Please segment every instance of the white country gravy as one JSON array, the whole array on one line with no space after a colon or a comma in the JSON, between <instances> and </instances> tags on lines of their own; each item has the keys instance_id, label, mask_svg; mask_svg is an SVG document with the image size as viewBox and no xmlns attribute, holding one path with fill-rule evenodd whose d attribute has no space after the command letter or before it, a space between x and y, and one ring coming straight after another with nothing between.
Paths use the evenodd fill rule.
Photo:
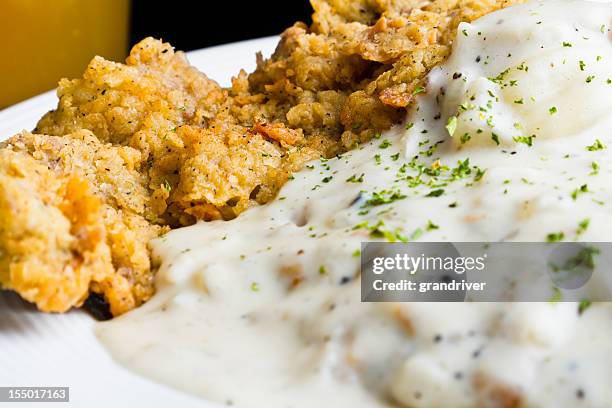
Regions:
<instances>
[{"instance_id":1,"label":"white country gravy","mask_svg":"<svg viewBox=\"0 0 612 408\"><path fill-rule=\"evenodd\" d=\"M185 391L219 403L241 407L469 407L473 406L612 407L612 304L594 304L579 313L577 303L440 304L426 303L360 303L359 242L370 240L482 241L609 240L612 218L612 48L609 29L612 22L612 4L577 1L547 1L513 7L460 26L451 59L430 75L428 88L405 124L339 158L317 162L295 175L272 204L250 210L232 222L204 223L174 231L153 243L155 255L162 261L156 297L137 311L99 326L98 334L115 359L136 372Z\"/></svg>"}]
</instances>

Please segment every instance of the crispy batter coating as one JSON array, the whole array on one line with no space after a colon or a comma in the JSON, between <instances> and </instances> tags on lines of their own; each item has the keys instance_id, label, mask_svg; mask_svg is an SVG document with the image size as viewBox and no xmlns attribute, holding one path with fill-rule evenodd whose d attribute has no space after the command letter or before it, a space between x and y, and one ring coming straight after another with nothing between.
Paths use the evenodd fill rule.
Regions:
<instances>
[{"instance_id":1,"label":"crispy batter coating","mask_svg":"<svg viewBox=\"0 0 612 408\"><path fill-rule=\"evenodd\" d=\"M225 90L189 65L183 53L174 51L170 45L148 38L135 46L125 64L119 64L96 57L87 68L83 78L74 80L61 80L58 92L60 101L57 109L48 113L39 123L35 132L53 135L64 135L80 129L89 129L102 141L133 147L141 153L151 198L146 212L148 220L160 224L176 226L193 224L197 219L230 219L254 204L269 201L287 179L293 163L306 161L318 156L318 151L306 148L290 152L291 147L303 141L302 131L288 128L281 123L271 124L261 121L254 127L241 125L229 112L233 102Z\"/></svg>"},{"instance_id":2,"label":"crispy batter coating","mask_svg":"<svg viewBox=\"0 0 612 408\"><path fill-rule=\"evenodd\" d=\"M165 229L150 223L143 217L147 197L144 176L137 170L141 163L141 154L134 149L103 144L90 131L81 131L65 137L53 137L23 133L2 144L0 151L0 285L13 290L45 311L61 312L82 304L91 291L102 294L108 300L113 314L118 315L143 303L154 294L154 282L147 244L149 240L161 234Z\"/></svg>"},{"instance_id":3,"label":"crispy batter coating","mask_svg":"<svg viewBox=\"0 0 612 408\"><path fill-rule=\"evenodd\" d=\"M206 127L209 120L215 117L221 105L226 99L226 91L189 64L182 52L175 53L171 45L149 38L136 45L124 64L108 61L96 56L86 69L82 78L70 80L64 78L60 81L58 91L59 103L56 109L43 117L37 127L38 132L53 135L65 135L83 129L90 129L101 141L122 144L133 143L141 147L146 155L151 154L159 147L157 137L164 137L163 132L156 136L155 132L185 124Z\"/></svg>"},{"instance_id":4,"label":"crispy batter coating","mask_svg":"<svg viewBox=\"0 0 612 408\"><path fill-rule=\"evenodd\" d=\"M89 129L102 140L133 147L143 154L151 192L150 221L173 226L190 225L198 219L230 219L251 206L271 200L291 173L307 160L321 156L330 157L354 147L401 120L428 72L447 57L453 34L460 21L470 21L512 2L497 0L441 0L433 1L399 0L313 0L313 27L299 23L285 31L274 55L268 61L259 57L257 70L249 76L242 71L234 80L231 89L225 90L189 65L183 53L174 51L169 45L149 38L134 47L125 64L110 62L98 57L92 61L81 79L61 81L58 93L60 100L58 108L44 116L35 132L62 136L82 128ZM245 160L250 164L246 169L239 165Z\"/></svg>"},{"instance_id":5,"label":"crispy batter coating","mask_svg":"<svg viewBox=\"0 0 612 408\"><path fill-rule=\"evenodd\" d=\"M406 109L414 99L414 90L422 85L428 72L447 57L458 23L468 21L523 0L311 0L314 10L312 28L299 23L285 31L274 55L268 61L259 57L257 70L249 76L242 74L231 90L234 100L233 113L243 123L250 124L254 115L261 115L272 121L277 121L296 129L303 129L308 146L317 149L327 156L332 156L368 140L377 133L387 129L403 118Z\"/></svg>"},{"instance_id":6,"label":"crispy batter coating","mask_svg":"<svg viewBox=\"0 0 612 408\"><path fill-rule=\"evenodd\" d=\"M58 108L44 116L33 133L15 136L0 151L0 285L14 290L46 311L63 311L82 304L90 291L103 295L115 316L135 307L153 295L153 274L146 243L168 228L192 224L198 220L232 219L251 206L271 201L283 184L308 161L322 156L331 157L357 146L402 120L429 71L448 56L457 25L523 0L311 0L314 10L312 27L299 22L285 31L275 52L268 60L259 55L255 73L240 72L226 90L189 65L183 53L174 51L171 46L148 37L134 47L124 65L94 57L81 79L60 81Z\"/></svg>"}]
</instances>

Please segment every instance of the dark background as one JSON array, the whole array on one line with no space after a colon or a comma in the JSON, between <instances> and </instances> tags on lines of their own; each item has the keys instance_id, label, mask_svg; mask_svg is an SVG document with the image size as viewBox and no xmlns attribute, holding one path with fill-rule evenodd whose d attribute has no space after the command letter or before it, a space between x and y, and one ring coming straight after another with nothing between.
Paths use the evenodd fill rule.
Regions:
<instances>
[{"instance_id":1,"label":"dark background","mask_svg":"<svg viewBox=\"0 0 612 408\"><path fill-rule=\"evenodd\" d=\"M186 51L243 40L280 34L283 30L299 20L309 24L312 11L308 0L260 1L233 1L229 0L213 1L169 1L133 0L130 42L130 46L149 35L169 42L177 49Z\"/></svg>"}]
</instances>

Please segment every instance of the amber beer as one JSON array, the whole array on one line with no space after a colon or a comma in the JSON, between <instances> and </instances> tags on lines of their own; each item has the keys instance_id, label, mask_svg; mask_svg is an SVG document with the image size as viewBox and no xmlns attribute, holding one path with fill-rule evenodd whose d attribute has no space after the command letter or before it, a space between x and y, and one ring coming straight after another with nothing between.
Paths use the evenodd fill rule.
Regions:
<instances>
[{"instance_id":1,"label":"amber beer","mask_svg":"<svg viewBox=\"0 0 612 408\"><path fill-rule=\"evenodd\" d=\"M97 54L112 60L122 60L127 52L130 0L0 0L0 109L56 87L58 80L64 77L72 78L81 76L89 60Z\"/></svg>"}]
</instances>

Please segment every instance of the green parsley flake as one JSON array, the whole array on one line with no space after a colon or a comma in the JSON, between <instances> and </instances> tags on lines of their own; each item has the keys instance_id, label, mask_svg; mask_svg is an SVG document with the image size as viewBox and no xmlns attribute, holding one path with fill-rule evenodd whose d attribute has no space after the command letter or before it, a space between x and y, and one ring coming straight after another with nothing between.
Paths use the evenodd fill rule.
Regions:
<instances>
[{"instance_id":1,"label":"green parsley flake","mask_svg":"<svg viewBox=\"0 0 612 408\"><path fill-rule=\"evenodd\" d=\"M562 232L559 232L555 233L551 233L547 235L547 242L551 243L558 242L562 241L565 237L565 234Z\"/></svg>"},{"instance_id":2,"label":"green parsley flake","mask_svg":"<svg viewBox=\"0 0 612 408\"><path fill-rule=\"evenodd\" d=\"M432 222L433 221L429 220L427 225L426 230L429 231L438 230L440 227Z\"/></svg>"},{"instance_id":3,"label":"green parsley flake","mask_svg":"<svg viewBox=\"0 0 612 408\"><path fill-rule=\"evenodd\" d=\"M580 302L578 306L578 314L581 315L592 305L592 302L586 299L581 301Z\"/></svg>"},{"instance_id":4,"label":"green parsley flake","mask_svg":"<svg viewBox=\"0 0 612 408\"><path fill-rule=\"evenodd\" d=\"M593 145L587 146L586 149L588 151L592 151L590 152L596 151L603 150L607 148L607 147L600 139L596 139Z\"/></svg>"},{"instance_id":5,"label":"green parsley flake","mask_svg":"<svg viewBox=\"0 0 612 408\"><path fill-rule=\"evenodd\" d=\"M364 179L365 174L363 172L358 178L356 174L347 179L346 181L352 183L361 183L365 180Z\"/></svg>"},{"instance_id":6,"label":"green parsley flake","mask_svg":"<svg viewBox=\"0 0 612 408\"><path fill-rule=\"evenodd\" d=\"M499 147L500 143L499 136L497 134L493 133L492 134L491 138Z\"/></svg>"},{"instance_id":7,"label":"green parsley flake","mask_svg":"<svg viewBox=\"0 0 612 408\"><path fill-rule=\"evenodd\" d=\"M410 236L410 240L414 241L415 240L419 239L423 234L423 230L421 228L417 228Z\"/></svg>"},{"instance_id":8,"label":"green parsley flake","mask_svg":"<svg viewBox=\"0 0 612 408\"><path fill-rule=\"evenodd\" d=\"M513 140L518 143L522 143L530 147L534 146L533 145L533 140L535 139L535 135L531 135L533 136L522 136L514 137Z\"/></svg>"},{"instance_id":9,"label":"green parsley flake","mask_svg":"<svg viewBox=\"0 0 612 408\"><path fill-rule=\"evenodd\" d=\"M552 115L556 114L558 111L557 107L554 106L549 109L549 113Z\"/></svg>"},{"instance_id":10,"label":"green parsley flake","mask_svg":"<svg viewBox=\"0 0 612 408\"><path fill-rule=\"evenodd\" d=\"M446 128L450 136L452 137L456 131L458 122L458 120L456 116L453 116L449 118Z\"/></svg>"},{"instance_id":11,"label":"green parsley flake","mask_svg":"<svg viewBox=\"0 0 612 408\"><path fill-rule=\"evenodd\" d=\"M486 173L486 170L483 170L479 168L476 168L476 173L474 179L474 181L478 182L482 180L482 179Z\"/></svg>"},{"instance_id":12,"label":"green parsley flake","mask_svg":"<svg viewBox=\"0 0 612 408\"><path fill-rule=\"evenodd\" d=\"M588 218L586 218L579 223L578 228L576 232L576 235L579 236L583 234L588 230L590 223L590 219Z\"/></svg>"},{"instance_id":13,"label":"green parsley flake","mask_svg":"<svg viewBox=\"0 0 612 408\"><path fill-rule=\"evenodd\" d=\"M571 196L573 200L577 200L578 196L581 194L587 193L589 190L588 191L588 186L589 185L585 184L576 189L572 192Z\"/></svg>"},{"instance_id":14,"label":"green parsley flake","mask_svg":"<svg viewBox=\"0 0 612 408\"><path fill-rule=\"evenodd\" d=\"M391 142L387 139L384 139L382 143L379 146L380 149L385 149L391 146Z\"/></svg>"},{"instance_id":15,"label":"green parsley flake","mask_svg":"<svg viewBox=\"0 0 612 408\"><path fill-rule=\"evenodd\" d=\"M382 190L384 191L372 193L372 197L365 202L360 208L365 208L379 206L389 204L407 198L407 196L398 191Z\"/></svg>"},{"instance_id":16,"label":"green parsley flake","mask_svg":"<svg viewBox=\"0 0 612 408\"><path fill-rule=\"evenodd\" d=\"M437 190L433 190L426 195L425 197L439 197L443 195L445 191L444 189L435 189Z\"/></svg>"},{"instance_id":17,"label":"green parsley flake","mask_svg":"<svg viewBox=\"0 0 612 408\"><path fill-rule=\"evenodd\" d=\"M586 267L593 270L596 266L596 259L600 252L599 248L592 246L586 246L581 250L573 257L568 260L562 265L549 264L554 272L557 272L562 270L567 271L576 271L580 267Z\"/></svg>"},{"instance_id":18,"label":"green parsley flake","mask_svg":"<svg viewBox=\"0 0 612 408\"><path fill-rule=\"evenodd\" d=\"M369 231L371 237L376 238L385 238L389 242L408 242L408 238L404 237L400 232L399 229L393 232L386 229L383 220L372 226L366 221L353 227L353 230L357 230L364 229Z\"/></svg>"},{"instance_id":19,"label":"green parsley flake","mask_svg":"<svg viewBox=\"0 0 612 408\"><path fill-rule=\"evenodd\" d=\"M559 302L562 301L563 297L561 292L559 288L557 287L553 287L553 294L549 300L549 302L554 304Z\"/></svg>"}]
</instances>

